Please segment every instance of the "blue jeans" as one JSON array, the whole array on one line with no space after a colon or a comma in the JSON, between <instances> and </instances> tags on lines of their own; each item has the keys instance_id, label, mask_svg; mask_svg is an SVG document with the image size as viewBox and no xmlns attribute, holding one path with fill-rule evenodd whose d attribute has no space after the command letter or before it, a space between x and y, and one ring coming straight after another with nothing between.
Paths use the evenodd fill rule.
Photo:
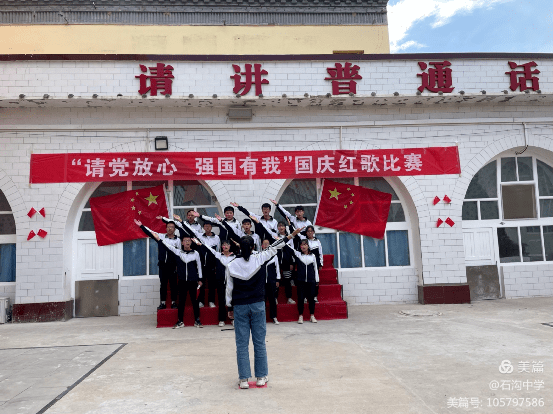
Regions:
<instances>
[{"instance_id":1,"label":"blue jeans","mask_svg":"<svg viewBox=\"0 0 553 414\"><path fill-rule=\"evenodd\" d=\"M268 376L268 366L265 339L266 335L266 325L265 302L258 302L251 304L234 306L234 321L235 337L237 352L237 360L239 379L249 379L251 376L249 353L249 340L251 331L254 348L254 368L256 377Z\"/></svg>"}]
</instances>

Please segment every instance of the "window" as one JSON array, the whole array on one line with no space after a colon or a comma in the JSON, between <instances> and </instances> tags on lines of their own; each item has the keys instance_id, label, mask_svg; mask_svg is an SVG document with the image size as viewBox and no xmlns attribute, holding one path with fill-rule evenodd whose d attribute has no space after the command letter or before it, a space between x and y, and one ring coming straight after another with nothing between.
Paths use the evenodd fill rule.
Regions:
<instances>
[{"instance_id":1,"label":"window","mask_svg":"<svg viewBox=\"0 0 553 414\"><path fill-rule=\"evenodd\" d=\"M173 211L185 218L187 210L192 209L206 215L213 216L218 210L215 200L201 183L194 181L174 181L165 182L151 181L149 182L106 182L101 184L93 193L90 198L109 195L133 189L147 188L164 184L173 195L172 199ZM133 276L158 275L158 245L154 240L147 238L123 242L123 276ZM78 232L94 232L94 225L88 200L85 206L82 210L78 228Z\"/></svg>"},{"instance_id":2,"label":"window","mask_svg":"<svg viewBox=\"0 0 553 414\"><path fill-rule=\"evenodd\" d=\"M334 254L334 267L343 269L352 268L368 268L398 266L410 266L410 255L408 225L402 203L393 188L383 177L364 177L352 179L354 178L333 179L334 181L361 186L392 194L392 202L388 218L387 230L383 240L377 240L369 237L323 228L316 229L316 236L321 242L324 254ZM303 179L292 181L284 191L279 200L280 205L294 215L296 205L303 205L305 209L305 215L312 223L315 216L319 190L322 186L320 179ZM275 218L280 221L285 220L276 210Z\"/></svg>"},{"instance_id":3,"label":"window","mask_svg":"<svg viewBox=\"0 0 553 414\"><path fill-rule=\"evenodd\" d=\"M472 222L487 220L495 220L489 224L496 228L500 263L511 263L553 261L553 233L553 168L537 158L530 156L508 156L493 160L481 169L473 178L467 190L462 210L462 217L466 228ZM475 222L473 227L482 225Z\"/></svg>"},{"instance_id":4,"label":"window","mask_svg":"<svg viewBox=\"0 0 553 414\"><path fill-rule=\"evenodd\" d=\"M14 216L8 201L3 192L0 190L0 282L15 282L16 274L16 229Z\"/></svg>"}]
</instances>

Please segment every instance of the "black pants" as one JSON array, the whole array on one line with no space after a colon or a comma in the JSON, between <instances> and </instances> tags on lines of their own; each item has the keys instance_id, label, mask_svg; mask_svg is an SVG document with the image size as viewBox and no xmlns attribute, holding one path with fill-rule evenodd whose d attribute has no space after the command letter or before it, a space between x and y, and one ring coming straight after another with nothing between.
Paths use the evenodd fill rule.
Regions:
<instances>
[{"instance_id":1,"label":"black pants","mask_svg":"<svg viewBox=\"0 0 553 414\"><path fill-rule=\"evenodd\" d=\"M203 283L201 289L200 287L199 302L206 304L205 299L206 295L205 293L206 287L208 290L208 302L215 302L215 290L216 286L215 275L216 271L215 267L210 265L202 267L202 275Z\"/></svg>"},{"instance_id":2,"label":"black pants","mask_svg":"<svg viewBox=\"0 0 553 414\"><path fill-rule=\"evenodd\" d=\"M280 280L280 286L284 286L285 290L286 297L289 299L292 298L292 283L291 285L292 279L292 273L293 272L289 271L288 272L284 271ZM289 275L289 277L286 276Z\"/></svg>"},{"instance_id":3,"label":"black pants","mask_svg":"<svg viewBox=\"0 0 553 414\"><path fill-rule=\"evenodd\" d=\"M178 320L182 323L184 316L184 311L186 302L186 298L187 294L189 295L192 303L194 315L194 319L198 321L200 314L199 307L199 303L196 298L196 294L198 285L198 281L191 281L179 280L178 287L179 294L178 313Z\"/></svg>"},{"instance_id":4,"label":"black pants","mask_svg":"<svg viewBox=\"0 0 553 414\"><path fill-rule=\"evenodd\" d=\"M265 295L266 299L269 303L270 318L272 319L277 318L277 303L278 289L276 286L276 281L269 281L265 287Z\"/></svg>"},{"instance_id":5,"label":"black pants","mask_svg":"<svg viewBox=\"0 0 553 414\"><path fill-rule=\"evenodd\" d=\"M214 284L217 290L218 310L218 320L223 322L227 319L226 296L226 288L225 279L216 280ZM214 291L215 289L210 287L210 295L212 290Z\"/></svg>"},{"instance_id":6,"label":"black pants","mask_svg":"<svg viewBox=\"0 0 553 414\"><path fill-rule=\"evenodd\" d=\"M176 265L169 266L163 263L159 263L160 293L160 301L165 303L167 296L167 287L168 281L170 285L171 297L172 302L176 302L178 292L177 287L177 282Z\"/></svg>"},{"instance_id":7,"label":"black pants","mask_svg":"<svg viewBox=\"0 0 553 414\"><path fill-rule=\"evenodd\" d=\"M309 307L309 311L311 315L314 315L315 307L315 303L314 299L316 290L316 282L306 282L301 280L297 280L296 282L298 298L297 304L299 315L303 315L304 305L304 299L307 298Z\"/></svg>"}]
</instances>

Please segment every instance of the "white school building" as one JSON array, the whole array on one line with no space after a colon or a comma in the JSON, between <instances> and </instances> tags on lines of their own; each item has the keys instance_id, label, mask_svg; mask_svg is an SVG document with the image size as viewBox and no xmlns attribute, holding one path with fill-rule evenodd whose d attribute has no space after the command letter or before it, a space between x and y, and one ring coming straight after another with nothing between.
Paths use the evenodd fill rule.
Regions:
<instances>
[{"instance_id":1,"label":"white school building","mask_svg":"<svg viewBox=\"0 0 553 414\"><path fill-rule=\"evenodd\" d=\"M297 204L305 206L307 218L313 219L322 178L251 180L181 180L143 181L129 173L129 181L105 182L30 184L30 154L89 153L155 153L155 137L167 137L169 152L312 151L391 149L458 146L461 174L366 177L362 175L338 180L393 193L385 238L379 241L367 237L315 227L325 254L334 254L344 300L351 305L394 303L454 303L467 301L467 270L476 266L496 266L500 298L553 296L553 55L380 55L269 56L246 59L239 56L194 57L180 56L6 56L0 64L0 296L9 297L15 321L64 319L72 316L76 283L85 280L116 280L119 315L153 314L158 304L159 290L155 244L145 239L98 248L88 200L92 197L165 183L171 210L182 215L189 208L212 216L234 201L257 213L263 203L273 198L292 211ZM173 67L172 94L139 94L141 66L152 67L161 62ZM239 97L234 91L233 66L259 63L267 73L260 97L252 91ZM327 69L349 62L359 67L355 93L334 94ZM418 89L438 61L451 69L450 85L429 80L429 85L443 90ZM522 80L525 65L540 72Z\"/></svg>"}]
</instances>

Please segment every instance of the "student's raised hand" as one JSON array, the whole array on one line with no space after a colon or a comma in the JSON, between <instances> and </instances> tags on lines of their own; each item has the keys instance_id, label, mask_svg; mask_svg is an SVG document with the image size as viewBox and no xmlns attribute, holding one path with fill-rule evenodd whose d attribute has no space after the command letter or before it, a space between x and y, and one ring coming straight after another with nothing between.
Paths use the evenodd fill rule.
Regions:
<instances>
[{"instance_id":1,"label":"student's raised hand","mask_svg":"<svg viewBox=\"0 0 553 414\"><path fill-rule=\"evenodd\" d=\"M180 216L176 214L173 214L173 218L180 222L182 222L182 220Z\"/></svg>"},{"instance_id":2,"label":"student's raised hand","mask_svg":"<svg viewBox=\"0 0 553 414\"><path fill-rule=\"evenodd\" d=\"M291 233L292 238L298 235L305 227L306 226L299 228L294 230L292 234Z\"/></svg>"},{"instance_id":3,"label":"student's raised hand","mask_svg":"<svg viewBox=\"0 0 553 414\"><path fill-rule=\"evenodd\" d=\"M269 200L275 205L279 204L275 201L277 200L272 199Z\"/></svg>"},{"instance_id":4,"label":"student's raised hand","mask_svg":"<svg viewBox=\"0 0 553 414\"><path fill-rule=\"evenodd\" d=\"M228 311L228 315L229 319L233 320L234 318L234 312L232 311Z\"/></svg>"},{"instance_id":5,"label":"student's raised hand","mask_svg":"<svg viewBox=\"0 0 553 414\"><path fill-rule=\"evenodd\" d=\"M142 222L136 219L134 219L135 224L139 225L137 226L142 226Z\"/></svg>"},{"instance_id":6,"label":"student's raised hand","mask_svg":"<svg viewBox=\"0 0 553 414\"><path fill-rule=\"evenodd\" d=\"M191 211L193 216L196 217L200 217L200 213L199 213L196 211Z\"/></svg>"},{"instance_id":7,"label":"student's raised hand","mask_svg":"<svg viewBox=\"0 0 553 414\"><path fill-rule=\"evenodd\" d=\"M291 226L291 223L289 218L287 217L286 216L287 223L288 221L288 226Z\"/></svg>"},{"instance_id":8,"label":"student's raised hand","mask_svg":"<svg viewBox=\"0 0 553 414\"><path fill-rule=\"evenodd\" d=\"M199 281L198 280L198 285L200 288L203 284L203 282Z\"/></svg>"},{"instance_id":9,"label":"student's raised hand","mask_svg":"<svg viewBox=\"0 0 553 414\"><path fill-rule=\"evenodd\" d=\"M259 223L259 220L253 216L252 215L248 216L250 217L250 219L256 223Z\"/></svg>"},{"instance_id":10,"label":"student's raised hand","mask_svg":"<svg viewBox=\"0 0 553 414\"><path fill-rule=\"evenodd\" d=\"M152 233L152 238L153 236L155 240L158 241L160 240L160 238L158 234L159 233L153 232Z\"/></svg>"},{"instance_id":11,"label":"student's raised hand","mask_svg":"<svg viewBox=\"0 0 553 414\"><path fill-rule=\"evenodd\" d=\"M159 215L155 217L157 218L156 219L160 220L164 217L160 215Z\"/></svg>"},{"instance_id":12,"label":"student's raised hand","mask_svg":"<svg viewBox=\"0 0 553 414\"><path fill-rule=\"evenodd\" d=\"M236 246L240 247L240 244L234 240L232 238L231 240Z\"/></svg>"},{"instance_id":13,"label":"student's raised hand","mask_svg":"<svg viewBox=\"0 0 553 414\"><path fill-rule=\"evenodd\" d=\"M235 202L231 202L230 204L235 207L239 207L239 204Z\"/></svg>"},{"instance_id":14,"label":"student's raised hand","mask_svg":"<svg viewBox=\"0 0 553 414\"><path fill-rule=\"evenodd\" d=\"M223 218L217 214L215 214L215 218L219 220L219 221L223 221Z\"/></svg>"},{"instance_id":15,"label":"student's raised hand","mask_svg":"<svg viewBox=\"0 0 553 414\"><path fill-rule=\"evenodd\" d=\"M195 238L190 239L196 244L198 245L202 245L202 244L199 239Z\"/></svg>"}]
</instances>

